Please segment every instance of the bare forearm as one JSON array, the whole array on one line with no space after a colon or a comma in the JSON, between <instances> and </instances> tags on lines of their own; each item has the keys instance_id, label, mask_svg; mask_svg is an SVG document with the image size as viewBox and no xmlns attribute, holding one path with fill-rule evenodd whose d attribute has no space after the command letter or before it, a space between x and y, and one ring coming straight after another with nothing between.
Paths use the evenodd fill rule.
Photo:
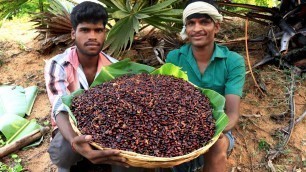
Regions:
<instances>
[{"instance_id":1,"label":"bare forearm","mask_svg":"<svg viewBox=\"0 0 306 172\"><path fill-rule=\"evenodd\" d=\"M224 133L229 131L234 128L237 123L239 119L239 113L240 97L236 95L226 95L225 98L226 98L225 111L225 112L229 118L229 123L226 127L224 131Z\"/></svg>"},{"instance_id":2,"label":"bare forearm","mask_svg":"<svg viewBox=\"0 0 306 172\"><path fill-rule=\"evenodd\" d=\"M59 129L64 138L71 143L72 139L77 136L77 135L73 129L69 121L69 116L68 114L64 112L60 112L57 116L56 118L56 122Z\"/></svg>"},{"instance_id":3,"label":"bare forearm","mask_svg":"<svg viewBox=\"0 0 306 172\"><path fill-rule=\"evenodd\" d=\"M238 122L239 118L239 114L236 114L226 113L229 118L229 122L225 129L224 128L224 133L225 133L233 129Z\"/></svg>"}]
</instances>

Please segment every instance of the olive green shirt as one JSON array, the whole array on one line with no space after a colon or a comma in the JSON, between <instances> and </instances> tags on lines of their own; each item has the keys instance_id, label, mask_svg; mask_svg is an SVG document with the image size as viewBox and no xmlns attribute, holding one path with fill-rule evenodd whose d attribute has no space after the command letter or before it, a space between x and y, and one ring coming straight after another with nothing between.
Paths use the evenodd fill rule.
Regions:
<instances>
[{"instance_id":1,"label":"olive green shirt","mask_svg":"<svg viewBox=\"0 0 306 172\"><path fill-rule=\"evenodd\" d=\"M203 74L201 74L196 61L193 55L191 44L187 44L178 49L169 52L166 59L166 63L171 63L177 66L182 67L182 70L187 72L188 77L189 81L198 86L204 88L211 89L216 91L222 95L234 94L235 95L242 96L243 87L245 80L245 67L244 58L236 52L230 51L227 47L219 45L215 43L215 48L209 63Z\"/></svg>"}]
</instances>

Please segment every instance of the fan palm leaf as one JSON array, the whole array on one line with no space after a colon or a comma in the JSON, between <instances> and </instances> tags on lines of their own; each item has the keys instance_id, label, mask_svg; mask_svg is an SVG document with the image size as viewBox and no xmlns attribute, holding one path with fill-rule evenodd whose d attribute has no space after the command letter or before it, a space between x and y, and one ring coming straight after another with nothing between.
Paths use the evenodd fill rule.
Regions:
<instances>
[{"instance_id":1,"label":"fan palm leaf","mask_svg":"<svg viewBox=\"0 0 306 172\"><path fill-rule=\"evenodd\" d=\"M179 19L182 13L182 9L172 9L171 4L178 2L178 0L170 0L156 1L151 4L145 0L136 1L130 0L100 0L100 2L106 6L106 10L108 11L110 20L114 20L116 22L110 22L110 30L107 36L104 48L110 54L116 54L116 55L125 50L131 48L135 36L143 26L150 25L159 29L168 31L172 30L179 31L172 27L173 23L181 23L181 19ZM72 0L66 1L54 0L50 2L50 7L46 12L37 14L33 20L34 21L38 22L36 29L41 33L45 35L42 45L41 52L48 53L55 44L63 43L69 45L74 42L69 38L68 34L70 34L72 28L69 17L71 10L76 2Z\"/></svg>"},{"instance_id":2,"label":"fan palm leaf","mask_svg":"<svg viewBox=\"0 0 306 172\"><path fill-rule=\"evenodd\" d=\"M107 6L106 10L107 9L110 14L110 19L117 21L112 27L107 37L104 48L108 48L108 53L117 55L124 50L128 49L132 46L135 34L137 34L141 29L143 25L150 25L159 29L167 31L178 31L178 29L172 27L171 24L176 23L180 23L181 21L180 17L182 13L182 9L172 9L171 4L178 2L178 0L167 0L160 2L159 1L153 2L156 4L151 4L147 1L143 0L138 1L124 0L99 0Z\"/></svg>"},{"instance_id":3,"label":"fan palm leaf","mask_svg":"<svg viewBox=\"0 0 306 172\"><path fill-rule=\"evenodd\" d=\"M70 35L72 27L70 20L70 12L74 5L73 3L67 1L53 0L51 1L50 2L50 7L44 12L36 14L32 21L37 22L35 29L39 32L44 35L44 39L42 40L41 41L41 45L40 52L45 53L49 53L55 45L62 43L65 45L71 45L73 42L70 37Z\"/></svg>"}]
</instances>

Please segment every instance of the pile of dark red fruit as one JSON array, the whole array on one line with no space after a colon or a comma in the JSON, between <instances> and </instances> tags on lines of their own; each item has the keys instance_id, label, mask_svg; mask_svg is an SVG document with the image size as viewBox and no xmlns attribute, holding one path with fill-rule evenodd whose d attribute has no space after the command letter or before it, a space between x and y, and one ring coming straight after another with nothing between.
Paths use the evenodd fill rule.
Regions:
<instances>
[{"instance_id":1,"label":"pile of dark red fruit","mask_svg":"<svg viewBox=\"0 0 306 172\"><path fill-rule=\"evenodd\" d=\"M135 152L140 154L149 155L160 157L171 157L184 155L200 148L213 137L215 130L215 122L212 116L212 108L208 98L198 89L188 82L172 76L141 74L136 75L123 76L90 89L86 91L82 94L74 98L71 109L76 118L78 123L78 127L82 134L88 134L93 136L94 142L98 143L101 147L111 148Z\"/></svg>"}]
</instances>

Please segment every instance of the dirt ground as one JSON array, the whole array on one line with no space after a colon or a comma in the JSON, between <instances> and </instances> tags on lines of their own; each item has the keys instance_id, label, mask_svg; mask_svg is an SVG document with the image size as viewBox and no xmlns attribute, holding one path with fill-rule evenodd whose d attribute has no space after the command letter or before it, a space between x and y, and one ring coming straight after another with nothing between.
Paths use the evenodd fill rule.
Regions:
<instances>
[{"instance_id":1,"label":"dirt ground","mask_svg":"<svg viewBox=\"0 0 306 172\"><path fill-rule=\"evenodd\" d=\"M228 171L256 172L267 171L273 171L268 166L267 151L274 148L278 145L282 145L285 141L281 137L281 132L274 132L289 125L290 113L286 113L288 109L288 90L291 80L287 70L282 70L274 66L267 66L255 70L256 76L260 76L262 84L264 83L267 91L265 96L261 95L254 83L250 74L246 75L245 94L243 97L240 111L241 115L239 123L233 131L236 141L235 148L229 158ZM50 58L61 51L57 50L48 55L41 55L36 50L40 45L32 39L38 34L31 30L33 23L20 20L16 21L6 21L0 31L0 84L14 84L26 87L36 85L39 87L39 93L36 100L31 114L27 119L36 119L42 126L44 121L49 120L50 111L51 107L46 94L43 75L44 60ZM275 171L306 171L306 118L294 127L292 134L288 143L284 148L281 155L276 158L272 161ZM50 133L48 133L40 146L24 151L18 151L17 153L21 158L25 171L42 172L56 171L56 167L51 164L47 150L50 140ZM295 115L296 120L306 109L306 83L305 78L297 77L296 88L294 97L296 110ZM262 58L262 47L257 44L255 50L250 51L250 56L252 64ZM7 157L0 160L10 165L11 159ZM272 120L271 115L277 115L276 119ZM243 48L240 53L245 55ZM278 114L286 114L282 116Z\"/></svg>"}]
</instances>

